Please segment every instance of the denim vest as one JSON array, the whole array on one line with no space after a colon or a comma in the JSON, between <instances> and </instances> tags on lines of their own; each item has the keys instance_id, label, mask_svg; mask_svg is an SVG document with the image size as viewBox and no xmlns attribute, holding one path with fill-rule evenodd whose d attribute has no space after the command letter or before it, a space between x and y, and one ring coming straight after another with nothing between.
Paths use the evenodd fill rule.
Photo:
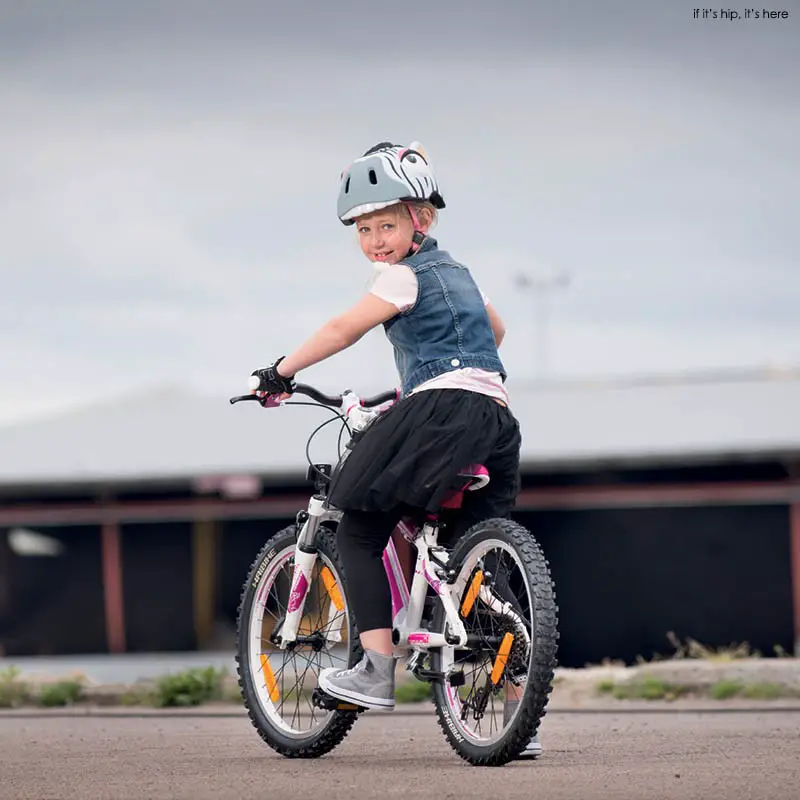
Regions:
<instances>
[{"instance_id":1,"label":"denim vest","mask_svg":"<svg viewBox=\"0 0 800 800\"><path fill-rule=\"evenodd\" d=\"M498 353L490 321L481 294L468 269L452 259L448 252L439 249L436 239L427 236L418 251L399 262L413 269L418 281L417 301L413 306L384 323L386 334L394 349L394 355L401 382L401 395L406 396L421 383L455 369L473 367L500 373L505 381L506 374Z\"/></svg>"}]
</instances>

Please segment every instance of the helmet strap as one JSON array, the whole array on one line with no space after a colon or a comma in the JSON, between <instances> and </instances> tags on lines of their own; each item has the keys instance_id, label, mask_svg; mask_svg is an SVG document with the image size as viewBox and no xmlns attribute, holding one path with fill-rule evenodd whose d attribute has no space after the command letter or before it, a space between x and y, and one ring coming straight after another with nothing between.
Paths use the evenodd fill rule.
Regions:
<instances>
[{"instance_id":1,"label":"helmet strap","mask_svg":"<svg viewBox=\"0 0 800 800\"><path fill-rule=\"evenodd\" d=\"M406 207L411 217L414 228L414 232L412 240L412 245L407 255L409 256L414 254L420 247L425 240L426 236L422 230L416 212L410 203L405 203Z\"/></svg>"}]
</instances>

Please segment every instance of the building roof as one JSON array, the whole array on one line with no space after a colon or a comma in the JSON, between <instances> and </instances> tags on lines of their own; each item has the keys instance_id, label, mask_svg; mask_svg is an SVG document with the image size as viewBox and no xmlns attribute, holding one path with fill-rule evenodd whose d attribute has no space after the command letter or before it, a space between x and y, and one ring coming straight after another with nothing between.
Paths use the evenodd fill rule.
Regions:
<instances>
[{"instance_id":1,"label":"building roof","mask_svg":"<svg viewBox=\"0 0 800 800\"><path fill-rule=\"evenodd\" d=\"M531 384L508 382L512 408L519 420L523 435L522 461L527 469L559 469L606 464L630 465L800 455L800 374L800 370L747 371L618 380L565 381ZM255 403L231 406L225 397L198 396L183 390L167 388L33 421L0 427L0 485L7 488L38 485L111 484L177 480L225 474L253 473L276 480L300 477L306 470L305 444L313 429L332 415L327 410L304 407L263 409ZM335 461L339 424L331 423L311 443L311 458L316 461Z\"/></svg>"}]
</instances>

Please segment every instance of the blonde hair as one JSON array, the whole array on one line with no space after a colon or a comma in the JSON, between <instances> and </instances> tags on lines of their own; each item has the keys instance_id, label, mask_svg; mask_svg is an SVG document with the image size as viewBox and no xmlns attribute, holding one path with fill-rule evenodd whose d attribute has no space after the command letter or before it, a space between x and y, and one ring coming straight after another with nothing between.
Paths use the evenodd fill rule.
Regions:
<instances>
[{"instance_id":1,"label":"blonde hair","mask_svg":"<svg viewBox=\"0 0 800 800\"><path fill-rule=\"evenodd\" d=\"M423 201L400 201L390 206L367 213L362 215L356 219L356 228L360 219L367 218L380 213L392 212L399 217L401 214L405 214L408 219L411 219L410 209L413 210L420 224L427 224L429 230L436 226L438 219L438 210L431 203Z\"/></svg>"},{"instance_id":2,"label":"blonde hair","mask_svg":"<svg viewBox=\"0 0 800 800\"><path fill-rule=\"evenodd\" d=\"M434 228L438 221L438 210L430 202L416 201L402 203L407 213L409 205L415 213L420 223L427 223L429 230Z\"/></svg>"}]
</instances>

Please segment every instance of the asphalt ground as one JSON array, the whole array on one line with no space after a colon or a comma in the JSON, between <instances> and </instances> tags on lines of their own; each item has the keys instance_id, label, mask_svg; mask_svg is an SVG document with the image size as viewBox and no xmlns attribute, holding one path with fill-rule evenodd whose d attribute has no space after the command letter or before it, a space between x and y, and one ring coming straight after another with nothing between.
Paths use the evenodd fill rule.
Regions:
<instances>
[{"instance_id":1,"label":"asphalt ground","mask_svg":"<svg viewBox=\"0 0 800 800\"><path fill-rule=\"evenodd\" d=\"M800 797L800 714L797 709L688 711L662 704L642 710L549 712L540 731L545 752L538 761L516 762L501 768L472 768L452 751L438 727L430 704L411 712L365 713L346 740L330 754L317 760L289 760L273 752L260 739L243 713L139 713L127 711L88 714L0 713L0 799L33 800L160 798L339 798L533 798L588 800L599 798L739 798L779 800Z\"/></svg>"}]
</instances>

